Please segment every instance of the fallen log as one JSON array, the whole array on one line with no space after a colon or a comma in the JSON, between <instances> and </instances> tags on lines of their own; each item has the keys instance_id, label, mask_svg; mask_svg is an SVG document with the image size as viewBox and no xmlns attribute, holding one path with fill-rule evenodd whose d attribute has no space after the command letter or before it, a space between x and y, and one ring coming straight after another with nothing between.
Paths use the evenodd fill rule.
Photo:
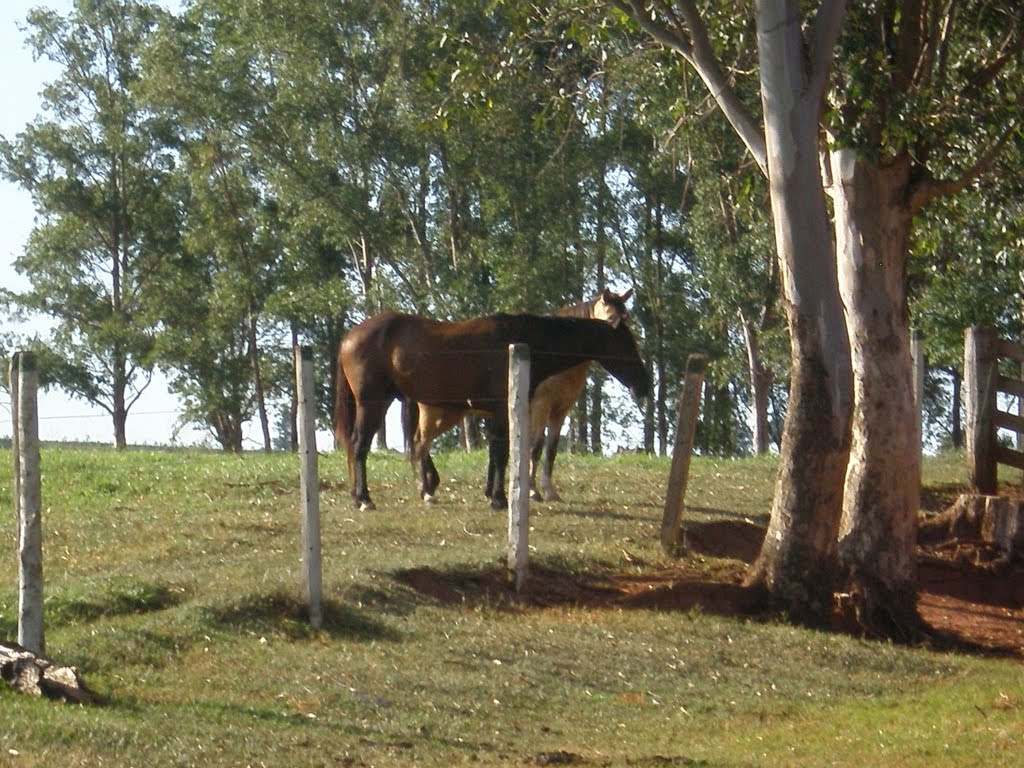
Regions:
<instances>
[{"instance_id":1,"label":"fallen log","mask_svg":"<svg viewBox=\"0 0 1024 768\"><path fill-rule=\"evenodd\" d=\"M0 678L17 691L37 696L43 696L52 699L78 703L100 703L100 697L86 686L76 668L59 664L36 654L15 643L0 641Z\"/></svg>"}]
</instances>

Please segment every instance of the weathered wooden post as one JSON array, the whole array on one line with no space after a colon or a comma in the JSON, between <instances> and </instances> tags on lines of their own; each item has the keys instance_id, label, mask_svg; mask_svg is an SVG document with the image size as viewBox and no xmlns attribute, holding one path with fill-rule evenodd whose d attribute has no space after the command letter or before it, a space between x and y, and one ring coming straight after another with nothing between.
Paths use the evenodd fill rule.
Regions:
<instances>
[{"instance_id":1,"label":"weathered wooden post","mask_svg":"<svg viewBox=\"0 0 1024 768\"><path fill-rule=\"evenodd\" d=\"M997 472L996 445L994 424L998 370L996 353L997 337L994 329L989 327L970 327L965 333L965 380L967 421L966 436L970 483L976 492L982 494L994 494L997 490Z\"/></svg>"},{"instance_id":2,"label":"weathered wooden post","mask_svg":"<svg viewBox=\"0 0 1024 768\"><path fill-rule=\"evenodd\" d=\"M678 409L678 419L661 529L661 541L663 548L669 555L674 556L685 550L685 533L682 529L682 515L696 424L699 411L704 373L707 362L706 356L693 354L688 357Z\"/></svg>"},{"instance_id":3,"label":"weathered wooden post","mask_svg":"<svg viewBox=\"0 0 1024 768\"><path fill-rule=\"evenodd\" d=\"M40 449L39 445L37 399L38 378L34 353L21 351L12 356L10 368L13 422L12 426L15 479L15 508L17 520L19 555L19 610L18 643L33 654L42 655L45 651L43 605L43 591Z\"/></svg>"},{"instance_id":4,"label":"weathered wooden post","mask_svg":"<svg viewBox=\"0 0 1024 768\"><path fill-rule=\"evenodd\" d=\"M510 458L508 488L509 517L508 526L508 547L507 566L510 579L514 582L517 593L523 590L528 574L529 484L529 413L530 353L529 346L524 344L509 345L508 411L509 419L509 454Z\"/></svg>"},{"instance_id":5,"label":"weathered wooden post","mask_svg":"<svg viewBox=\"0 0 1024 768\"><path fill-rule=\"evenodd\" d=\"M319 502L318 459L315 436L315 399L312 366L312 349L306 345L295 349L296 379L298 396L300 475L300 490L302 502L302 526L301 530L303 579L302 596L307 603L311 627L318 629L322 624L322 582Z\"/></svg>"}]
</instances>

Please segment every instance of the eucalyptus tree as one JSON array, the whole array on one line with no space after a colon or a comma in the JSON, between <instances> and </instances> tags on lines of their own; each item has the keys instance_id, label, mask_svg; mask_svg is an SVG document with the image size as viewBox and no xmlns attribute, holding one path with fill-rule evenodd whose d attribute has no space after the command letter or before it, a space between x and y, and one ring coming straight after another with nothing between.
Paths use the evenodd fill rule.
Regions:
<instances>
[{"instance_id":1,"label":"eucalyptus tree","mask_svg":"<svg viewBox=\"0 0 1024 768\"><path fill-rule=\"evenodd\" d=\"M662 44L681 55L701 77L755 161L769 178L775 234L793 354L790 396L769 533L750 578L796 615L823 619L831 612L834 591L846 592L860 622L872 631L899 636L917 629L915 548L919 457L912 402L906 286L906 261L913 217L932 199L964 189L981 175L1010 136L1019 130L1021 13L1007 4L970 3L968 8L940 2L860 3L847 8L843 0L826 0L809 6L790 0L763 0L727 10L700 12L693 0L678 0L671 5L630 0L613 0L612 6ZM741 101L732 80L742 75L722 61L755 41L759 51L760 116ZM835 250L826 205L826 190L832 201ZM742 15L750 23L736 30L727 20Z\"/></svg>"},{"instance_id":2,"label":"eucalyptus tree","mask_svg":"<svg viewBox=\"0 0 1024 768\"><path fill-rule=\"evenodd\" d=\"M789 362L784 352L787 342L779 298L778 272L768 215L767 188L755 164L731 147L726 123L719 114L710 114L698 120L694 115L677 130L691 164L690 172L693 202L687 220L694 251L694 278L706 293L709 310L703 317L722 328L722 356L709 368L709 380L721 384L746 380L746 401L750 411L751 449L757 453L767 453L773 440L771 406L774 401L777 413L786 393L777 393L777 381L784 381Z\"/></svg>"},{"instance_id":3,"label":"eucalyptus tree","mask_svg":"<svg viewBox=\"0 0 1024 768\"><path fill-rule=\"evenodd\" d=\"M403 59L404 86L410 108L404 145L420 158L415 165L389 167L390 190L399 202L410 236L405 283L420 286L435 314L448 317L502 310L545 311L603 288L604 226L598 226L608 146L600 147L592 135L590 117L600 99L600 87L592 78L600 67L592 52L585 51L571 36L551 34L533 8L506 4L462 2L408 5L410 46ZM592 441L600 438L600 385L591 390L589 423Z\"/></svg>"},{"instance_id":4,"label":"eucalyptus tree","mask_svg":"<svg viewBox=\"0 0 1024 768\"><path fill-rule=\"evenodd\" d=\"M286 228L277 191L272 184L263 148L275 128L267 116L275 92L270 57L253 48L257 21L238 3L200 2L187 7L181 15L165 23L147 57L146 96L177 126L176 147L190 194L184 206L184 247L192 256L190 263L201 270L194 278L195 289L209 292L196 300L208 304L216 299L222 306L210 306L206 318L214 326L207 329L212 338L223 337L232 322L237 329L227 336L242 335L249 373L242 382L226 381L216 374L209 357L215 345L197 344L191 349L165 343L159 346L165 364L178 367L171 384L200 405L188 410L199 414L205 423L218 418L216 403L236 402L238 387L245 385L250 393L246 406L232 413L228 421L255 414L261 431L264 451L272 448L268 400L287 391L289 382L269 379L267 373L281 368L271 362L289 356L284 342L274 338L279 326L266 310L267 300L276 292ZM174 299L164 304L163 328L171 340L177 318ZM187 367L181 367L182 355L196 354ZM234 437L224 445L235 450ZM226 398L225 385L235 394Z\"/></svg>"},{"instance_id":5,"label":"eucalyptus tree","mask_svg":"<svg viewBox=\"0 0 1024 768\"><path fill-rule=\"evenodd\" d=\"M442 215L438 221L442 244L450 244L449 271L452 287L478 310L512 309L541 311L580 297L598 282L599 247L587 221L594 204L587 187L594 189L593 142L588 142L586 112L598 97L591 78L599 65L571 36L552 34L534 8L518 4L440 3L423 27L434 32L417 100L438 116L427 127L433 144L429 150L438 170L437 198Z\"/></svg>"},{"instance_id":6,"label":"eucalyptus tree","mask_svg":"<svg viewBox=\"0 0 1024 768\"><path fill-rule=\"evenodd\" d=\"M11 140L0 140L0 173L31 192L39 219L14 267L28 277L30 288L21 294L5 293L5 298L23 312L47 314L54 322L49 338L37 340L53 352L54 378L66 391L111 413L115 446L125 447L127 414L151 378L152 327L147 323L145 308L151 273L176 246L178 212L173 172L174 156L167 146L167 125L138 99L139 56L163 12L157 6L132 0L79 0L66 17L49 10L33 10L28 17L29 41L37 56L51 59L62 71L43 91L44 114Z\"/></svg>"}]
</instances>

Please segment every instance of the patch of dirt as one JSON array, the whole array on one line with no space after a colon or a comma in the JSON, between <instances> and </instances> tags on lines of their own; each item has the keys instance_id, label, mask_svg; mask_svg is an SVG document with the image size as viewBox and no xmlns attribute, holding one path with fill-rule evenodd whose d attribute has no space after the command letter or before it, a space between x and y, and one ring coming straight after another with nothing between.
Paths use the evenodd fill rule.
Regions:
<instances>
[{"instance_id":1,"label":"patch of dirt","mask_svg":"<svg viewBox=\"0 0 1024 768\"><path fill-rule=\"evenodd\" d=\"M512 609L566 605L589 607L646 608L681 611L696 609L722 615L757 615L757 597L741 585L748 567L759 551L765 529L746 521L717 521L687 525L687 539L690 555L665 567L650 567L624 552L625 560L635 566L634 571L579 575L563 569L547 569L533 565L523 593L515 595L505 570L500 567L479 571L441 573L427 568L408 570L398 576L414 589L446 604L484 604ZM1024 659L1024 563L1007 561L982 542L959 539L927 543L919 547L919 613L945 647L952 645L966 651ZM695 562L693 555L717 558L710 562ZM947 499L932 499L938 510Z\"/></svg>"}]
</instances>

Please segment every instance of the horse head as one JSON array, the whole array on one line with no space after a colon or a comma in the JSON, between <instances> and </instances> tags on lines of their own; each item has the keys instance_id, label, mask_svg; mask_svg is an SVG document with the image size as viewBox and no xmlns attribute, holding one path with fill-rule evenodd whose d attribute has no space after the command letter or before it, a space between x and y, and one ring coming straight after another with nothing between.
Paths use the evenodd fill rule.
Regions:
<instances>
[{"instance_id":1,"label":"horse head","mask_svg":"<svg viewBox=\"0 0 1024 768\"><path fill-rule=\"evenodd\" d=\"M636 400L643 401L652 394L651 376L640 355L636 341L630 328L625 322L613 327L612 338L613 342L609 350L610 354L601 360L602 365L621 383L629 389Z\"/></svg>"},{"instance_id":2,"label":"horse head","mask_svg":"<svg viewBox=\"0 0 1024 768\"><path fill-rule=\"evenodd\" d=\"M630 315L626 303L633 294L633 288L628 289L624 294L617 294L606 287L595 301L591 310L591 318L603 320L615 327L628 322Z\"/></svg>"}]
</instances>

